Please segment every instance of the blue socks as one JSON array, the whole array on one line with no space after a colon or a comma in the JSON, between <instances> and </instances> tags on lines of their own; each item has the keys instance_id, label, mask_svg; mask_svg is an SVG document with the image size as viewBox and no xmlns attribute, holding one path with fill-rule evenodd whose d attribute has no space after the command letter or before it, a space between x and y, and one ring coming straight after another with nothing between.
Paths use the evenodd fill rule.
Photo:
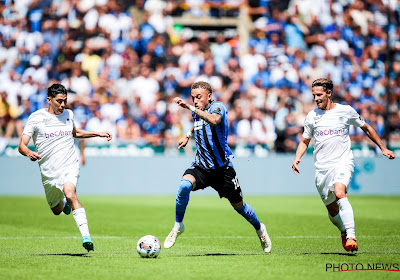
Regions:
<instances>
[{"instance_id":1,"label":"blue socks","mask_svg":"<svg viewBox=\"0 0 400 280\"><path fill-rule=\"evenodd\" d=\"M258 230L261 228L261 225L253 208L249 205L244 202L243 201L243 205L240 208L236 209L235 210L245 218L248 222L252 224L255 229Z\"/></svg>"},{"instance_id":2,"label":"blue socks","mask_svg":"<svg viewBox=\"0 0 400 280\"><path fill-rule=\"evenodd\" d=\"M181 223L183 220L185 214L186 208L188 204L190 195L190 191L192 190L193 184L190 180L186 179L182 179L180 183L178 191L176 197L176 210L175 208L176 214L176 222Z\"/></svg>"}]
</instances>

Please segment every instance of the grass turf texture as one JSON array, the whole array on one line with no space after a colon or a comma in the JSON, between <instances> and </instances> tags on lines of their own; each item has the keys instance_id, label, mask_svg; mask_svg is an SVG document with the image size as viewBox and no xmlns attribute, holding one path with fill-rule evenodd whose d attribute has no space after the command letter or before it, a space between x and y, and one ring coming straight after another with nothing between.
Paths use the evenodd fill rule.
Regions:
<instances>
[{"instance_id":1,"label":"grass turf texture","mask_svg":"<svg viewBox=\"0 0 400 280\"><path fill-rule=\"evenodd\" d=\"M265 223L273 243L272 254L263 254L253 227L231 208L227 200L192 194L185 218L186 231L171 249L162 249L158 259L141 259L136 252L136 242L140 237L148 234L155 235L163 243L174 223L174 197L80 197L86 210L95 251L87 254L81 246L81 238L72 216L54 216L48 208L44 197L0 197L0 279L311 279L352 277L350 279L400 279L400 272L366 271L326 272L326 264L361 263L366 269L368 264L400 264L400 197L349 197L355 213L359 250L356 255L345 252L342 247L338 230L330 223L325 209L318 197L246 197L246 201L254 208L261 222Z\"/></svg>"}]
</instances>

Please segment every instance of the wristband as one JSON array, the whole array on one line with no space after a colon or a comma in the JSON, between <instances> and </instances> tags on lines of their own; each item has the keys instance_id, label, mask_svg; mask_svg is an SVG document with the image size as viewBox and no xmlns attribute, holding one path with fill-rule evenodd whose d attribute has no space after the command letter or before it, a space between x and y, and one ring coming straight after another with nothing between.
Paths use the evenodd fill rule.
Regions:
<instances>
[{"instance_id":1,"label":"wristband","mask_svg":"<svg viewBox=\"0 0 400 280\"><path fill-rule=\"evenodd\" d=\"M189 139L190 138L194 135L193 134L191 131L192 130L189 130L186 135Z\"/></svg>"},{"instance_id":2,"label":"wristband","mask_svg":"<svg viewBox=\"0 0 400 280\"><path fill-rule=\"evenodd\" d=\"M190 105L189 108L190 111L194 112L196 108L194 106Z\"/></svg>"}]
</instances>

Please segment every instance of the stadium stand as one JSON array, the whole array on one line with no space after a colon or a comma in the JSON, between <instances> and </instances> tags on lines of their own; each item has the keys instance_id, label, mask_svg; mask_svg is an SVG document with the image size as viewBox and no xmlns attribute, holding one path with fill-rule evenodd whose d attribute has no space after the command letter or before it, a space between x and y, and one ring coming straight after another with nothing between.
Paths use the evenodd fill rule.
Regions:
<instances>
[{"instance_id":1,"label":"stadium stand","mask_svg":"<svg viewBox=\"0 0 400 280\"><path fill-rule=\"evenodd\" d=\"M335 85L334 96L336 102L352 105L382 137L387 135L393 145L400 143L400 6L393 1L391 7L384 6L387 1L279 0L241 0L215 1L195 0L177 1L149 0L145 1L97 0L34 0L18 1L2 0L0 8L0 151L16 142L30 113L45 106L47 86L58 81L69 89L69 106L74 112L79 126L98 131L108 130L115 135L114 144L132 144L138 147L150 147L162 153L175 153L178 140L191 127L191 114L180 109L171 100L176 96L190 97L190 84L199 80L207 81L213 86L215 98L225 103L229 110L230 133L228 141L235 150L261 155L267 152L293 153L301 137L305 114L314 107L310 86L314 78L325 77L332 79ZM352 140L361 145L369 145L361 130L353 130ZM96 142L91 144L103 145L102 139Z\"/></svg>"}]
</instances>

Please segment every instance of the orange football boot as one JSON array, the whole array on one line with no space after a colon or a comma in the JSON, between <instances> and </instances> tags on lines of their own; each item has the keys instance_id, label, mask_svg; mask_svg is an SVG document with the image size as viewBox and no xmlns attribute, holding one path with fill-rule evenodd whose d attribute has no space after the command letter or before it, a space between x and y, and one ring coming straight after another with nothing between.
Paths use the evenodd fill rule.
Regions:
<instances>
[{"instance_id":1,"label":"orange football boot","mask_svg":"<svg viewBox=\"0 0 400 280\"><path fill-rule=\"evenodd\" d=\"M357 239L352 238L348 238L346 242L345 247L344 247L346 251L352 251L350 252L356 251L358 250L358 246L356 240Z\"/></svg>"}]
</instances>

